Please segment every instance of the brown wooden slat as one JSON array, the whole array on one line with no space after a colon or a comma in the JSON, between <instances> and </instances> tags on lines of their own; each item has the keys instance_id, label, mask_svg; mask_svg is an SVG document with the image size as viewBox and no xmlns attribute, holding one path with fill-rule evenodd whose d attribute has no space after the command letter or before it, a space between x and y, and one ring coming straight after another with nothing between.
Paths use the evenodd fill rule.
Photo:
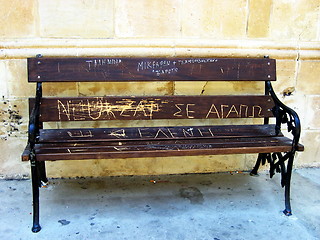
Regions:
<instances>
[{"instance_id":1,"label":"brown wooden slat","mask_svg":"<svg viewBox=\"0 0 320 240\"><path fill-rule=\"evenodd\" d=\"M44 122L51 121L85 121L108 120L139 120L162 119L195 119L218 118L255 118L272 117L273 115L270 109L274 106L273 99L269 96L263 96L251 95L247 96L241 95L234 96L151 96L129 97L85 97L63 98L43 98L41 102L40 116L40 120Z\"/></svg>"},{"instance_id":2,"label":"brown wooden slat","mask_svg":"<svg viewBox=\"0 0 320 240\"><path fill-rule=\"evenodd\" d=\"M283 136L284 135L280 135L276 136L269 137L271 136L257 137L249 137L241 138L243 137L223 138L225 137L219 138L196 138L186 139L188 138L180 139L160 139L138 140L128 140L108 141L104 142L98 141L88 142L84 141L74 142L57 142L41 143L37 144L36 149L55 149L66 148L70 149L93 148L106 148L122 146L134 146L157 145L161 145L166 144L170 145L177 144L202 143L211 143L230 144L240 142L244 142L248 143L250 142L254 144L256 141L261 142L261 138L265 142L270 142L276 143L273 139L268 138L286 138L289 142L291 147L292 140ZM302 144L298 144L296 151L304 151L304 147Z\"/></svg>"},{"instance_id":3,"label":"brown wooden slat","mask_svg":"<svg viewBox=\"0 0 320 240\"><path fill-rule=\"evenodd\" d=\"M71 160L92 159L96 158L100 159L105 158L140 157L171 156L200 155L234 154L243 153L285 152L290 151L291 147L291 140L285 137L268 137L264 138L257 138L253 139L247 138L229 139L208 139L180 141L182 140L175 141L170 144L170 141L155 142L150 144L146 144L146 141L140 141L140 146L138 141L133 141L134 145L129 145L129 141L125 146L121 145L115 146L90 146L89 142L86 146L76 147L63 147L63 143L58 147L50 148L50 146L46 147L46 144L38 145L36 149L37 160L41 161L52 160Z\"/></svg>"},{"instance_id":4,"label":"brown wooden slat","mask_svg":"<svg viewBox=\"0 0 320 240\"><path fill-rule=\"evenodd\" d=\"M157 81L161 80L168 81L190 80L221 81L225 81L229 80L234 81L245 81L268 80L272 81L276 80L276 64L274 59L260 58L111 58L98 58L28 58L28 64L29 82L52 82L75 81Z\"/></svg>"},{"instance_id":5,"label":"brown wooden slat","mask_svg":"<svg viewBox=\"0 0 320 240\"><path fill-rule=\"evenodd\" d=\"M275 146L271 148L260 147L250 148L240 148L234 147L230 148L208 149L202 149L201 151L195 150L189 150L157 151L152 151L144 152L140 151L130 152L100 152L80 153L76 153L68 155L64 153L44 154L37 154L37 161L45 161L68 160L74 160L97 159L124 158L154 157L184 156L190 156L213 155L219 155L228 154L232 152L232 154L239 154L262 153L269 153L270 151L277 152L282 152L289 151L289 147Z\"/></svg>"},{"instance_id":6,"label":"brown wooden slat","mask_svg":"<svg viewBox=\"0 0 320 240\"><path fill-rule=\"evenodd\" d=\"M111 151L114 151L114 147L119 148L141 148L145 149L152 148L157 148L159 145L162 150L166 146L190 145L209 144L214 144L217 146L221 145L222 147L226 145L244 144L259 144L257 145L266 144L273 145L278 143L280 139L288 138L281 136L275 136L273 137L265 136L263 137L258 137L244 138L240 137L230 138L215 138L193 139L169 139L161 140L157 139L145 140L119 141L97 142L67 142L45 143L41 143L37 144L36 149L41 150L59 151L62 149L111 149Z\"/></svg>"},{"instance_id":7,"label":"brown wooden slat","mask_svg":"<svg viewBox=\"0 0 320 240\"><path fill-rule=\"evenodd\" d=\"M21 156L22 161L28 161L29 160L30 152L31 150L29 145L27 145L23 152Z\"/></svg>"},{"instance_id":8,"label":"brown wooden slat","mask_svg":"<svg viewBox=\"0 0 320 240\"><path fill-rule=\"evenodd\" d=\"M299 143L298 142L297 149L295 150L300 151L304 151L304 145L303 145Z\"/></svg>"},{"instance_id":9,"label":"brown wooden slat","mask_svg":"<svg viewBox=\"0 0 320 240\"><path fill-rule=\"evenodd\" d=\"M179 139L211 138L217 138L254 137L276 136L275 129L275 125L272 124L268 125L232 125L210 126L203 126L163 127L119 128L99 128L77 129L46 129L40 130L40 134L39 143L47 142L45 143L56 142L60 143L73 142L78 142L76 143L84 142L113 141L117 140L121 141L140 140L148 140Z\"/></svg>"}]
</instances>

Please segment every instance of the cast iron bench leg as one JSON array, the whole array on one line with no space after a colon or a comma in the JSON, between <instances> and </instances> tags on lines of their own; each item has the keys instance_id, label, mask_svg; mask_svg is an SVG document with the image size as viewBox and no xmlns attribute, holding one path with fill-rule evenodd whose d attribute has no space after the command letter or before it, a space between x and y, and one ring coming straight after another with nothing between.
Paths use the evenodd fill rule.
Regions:
<instances>
[{"instance_id":1,"label":"cast iron bench leg","mask_svg":"<svg viewBox=\"0 0 320 240\"><path fill-rule=\"evenodd\" d=\"M39 163L34 160L36 159L32 159L31 162L31 168L32 182L33 202L33 223L32 232L34 232L35 233L40 231L41 229L41 227L39 223L39 189L40 185L39 170Z\"/></svg>"},{"instance_id":2,"label":"cast iron bench leg","mask_svg":"<svg viewBox=\"0 0 320 240\"><path fill-rule=\"evenodd\" d=\"M288 157L287 169L285 169L283 161L281 165L280 164L282 175L281 185L284 186L285 190L285 210L282 212L287 216L293 215L292 214L292 213L290 201L290 188L292 171L294 156L294 152L291 152L289 158ZM258 170L260 165L264 160L265 156L263 153L259 153L259 154L258 158L254 167L250 173L253 176L258 175ZM278 158L281 160L282 156Z\"/></svg>"},{"instance_id":3,"label":"cast iron bench leg","mask_svg":"<svg viewBox=\"0 0 320 240\"><path fill-rule=\"evenodd\" d=\"M251 176L255 176L258 175L258 170L261 163L262 155L263 154L259 153L256 163L254 167L250 173Z\"/></svg>"},{"instance_id":4,"label":"cast iron bench leg","mask_svg":"<svg viewBox=\"0 0 320 240\"><path fill-rule=\"evenodd\" d=\"M290 201L290 185L291 181L292 169L294 157L294 153L291 153L291 154L288 160L287 169L285 180L285 210L282 212L287 216L293 215L292 214L292 213Z\"/></svg>"}]
</instances>

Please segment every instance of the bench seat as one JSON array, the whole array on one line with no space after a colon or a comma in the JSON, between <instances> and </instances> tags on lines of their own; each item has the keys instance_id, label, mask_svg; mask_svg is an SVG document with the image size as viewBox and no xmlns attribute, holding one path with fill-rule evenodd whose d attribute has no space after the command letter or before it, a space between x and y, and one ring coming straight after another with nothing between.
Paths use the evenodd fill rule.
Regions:
<instances>
[{"instance_id":1,"label":"bench seat","mask_svg":"<svg viewBox=\"0 0 320 240\"><path fill-rule=\"evenodd\" d=\"M144 157L186 156L205 155L234 154L281 152L287 152L291 150L292 146L292 140L280 134L275 135L275 125L270 124L268 125L226 125L216 126L164 127L118 128L58 129L50 129L40 130L40 138L39 142L35 147L35 151L38 161L70 160L89 159ZM27 153L23 156L24 160L28 160L29 153ZM297 151L303 151L303 146L299 145Z\"/></svg>"}]
</instances>

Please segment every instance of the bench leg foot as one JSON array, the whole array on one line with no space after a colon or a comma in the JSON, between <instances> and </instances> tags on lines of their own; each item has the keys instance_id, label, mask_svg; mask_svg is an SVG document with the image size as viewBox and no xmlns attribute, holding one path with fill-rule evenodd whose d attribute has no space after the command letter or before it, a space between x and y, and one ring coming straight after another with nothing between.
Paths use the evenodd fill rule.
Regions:
<instances>
[{"instance_id":1,"label":"bench leg foot","mask_svg":"<svg viewBox=\"0 0 320 240\"><path fill-rule=\"evenodd\" d=\"M292 212L287 210L286 208L283 212L286 216L291 216L292 214Z\"/></svg>"},{"instance_id":2,"label":"bench leg foot","mask_svg":"<svg viewBox=\"0 0 320 240\"><path fill-rule=\"evenodd\" d=\"M261 163L262 155L263 154L259 153L256 163L254 167L250 173L251 176L257 176L258 174L258 170Z\"/></svg>"},{"instance_id":3,"label":"bench leg foot","mask_svg":"<svg viewBox=\"0 0 320 240\"><path fill-rule=\"evenodd\" d=\"M32 232L34 232L35 233L40 231L41 229L41 227L39 223L39 182L40 181L39 176L39 169L38 162L37 162L34 160L32 160L31 163L31 167L32 183L33 203L33 223Z\"/></svg>"},{"instance_id":4,"label":"bench leg foot","mask_svg":"<svg viewBox=\"0 0 320 240\"><path fill-rule=\"evenodd\" d=\"M286 216L288 216L292 215L291 205L290 200L290 187L291 181L292 169L293 165L294 153L292 153L288 160L287 169L285 176L284 182L285 184L285 210L283 211Z\"/></svg>"},{"instance_id":5,"label":"bench leg foot","mask_svg":"<svg viewBox=\"0 0 320 240\"><path fill-rule=\"evenodd\" d=\"M39 232L41 230L41 226L39 225L34 225L32 228L32 232L35 233Z\"/></svg>"}]
</instances>

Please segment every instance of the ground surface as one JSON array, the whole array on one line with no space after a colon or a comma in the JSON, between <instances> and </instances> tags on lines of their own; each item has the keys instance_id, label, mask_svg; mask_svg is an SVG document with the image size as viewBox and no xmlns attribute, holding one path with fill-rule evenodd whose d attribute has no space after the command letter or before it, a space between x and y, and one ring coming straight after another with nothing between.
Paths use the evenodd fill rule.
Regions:
<instances>
[{"instance_id":1,"label":"ground surface","mask_svg":"<svg viewBox=\"0 0 320 240\"><path fill-rule=\"evenodd\" d=\"M50 240L61 239L199 239L221 240L230 239L260 239L282 239L299 240L320 239L320 169L300 169L294 171L292 185L292 199L293 215L289 217L283 216L284 203L283 190L280 186L279 173L271 180L266 172L257 177L252 177L248 173L200 174L187 175L118 177L79 179L60 179L50 180L50 186L40 189L40 221L42 228L41 232L35 234L31 232L32 210L31 197L31 180L0 180L0 212L1 218L0 231L1 239L16 240L46 239Z\"/></svg>"}]
</instances>

